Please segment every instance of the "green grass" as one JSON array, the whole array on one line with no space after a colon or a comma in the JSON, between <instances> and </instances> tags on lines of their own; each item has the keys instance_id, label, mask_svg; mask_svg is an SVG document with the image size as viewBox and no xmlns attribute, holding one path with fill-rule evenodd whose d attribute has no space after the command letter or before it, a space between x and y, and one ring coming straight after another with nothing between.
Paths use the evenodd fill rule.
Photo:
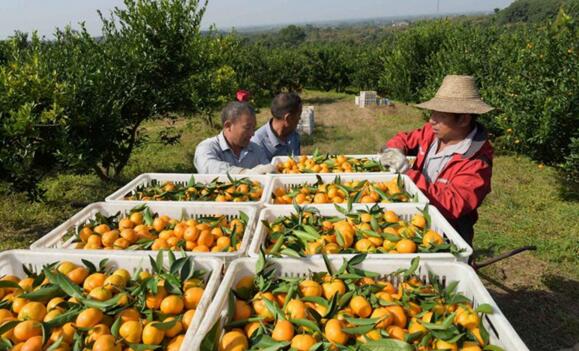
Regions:
<instances>
[{"instance_id":1,"label":"green grass","mask_svg":"<svg viewBox=\"0 0 579 351\"><path fill-rule=\"evenodd\" d=\"M526 157L497 155L494 161L492 191L480 209L480 219L476 226L475 251L483 258L525 245L536 245L538 251L519 255L483 269L480 275L501 308L530 348L534 350L553 350L571 346L579 340L579 263L579 224L577 218L579 203L563 199L555 170L548 167L542 169ZM354 96L335 93L306 92L302 95L306 103L316 105L316 127L314 135L302 138L303 152L310 153L316 148L322 152L341 153L376 153L396 132L421 126L424 120L419 110L400 104L393 106L361 109L353 104ZM105 183L93 175L61 175L43 182L47 190L46 202L30 204L22 194L9 194L5 185L0 185L0 249L24 248L89 203L102 200L120 185ZM125 170L122 181L127 181L143 172L191 172L194 149L199 141L218 132L195 119L179 118L174 126L183 134L179 145L166 146L156 142L158 133L170 121L156 121L145 124L142 132L148 136L150 142L136 150ZM264 123L269 117L268 107L262 107L258 115L258 124Z\"/></svg>"}]
</instances>

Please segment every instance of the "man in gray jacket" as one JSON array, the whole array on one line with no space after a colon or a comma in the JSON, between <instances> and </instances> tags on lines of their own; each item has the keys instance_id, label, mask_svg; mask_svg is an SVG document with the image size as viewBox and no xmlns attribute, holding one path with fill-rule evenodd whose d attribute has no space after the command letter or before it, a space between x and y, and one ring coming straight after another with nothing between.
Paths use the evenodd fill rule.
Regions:
<instances>
[{"instance_id":1,"label":"man in gray jacket","mask_svg":"<svg viewBox=\"0 0 579 351\"><path fill-rule=\"evenodd\" d=\"M223 129L217 136L206 139L198 145L195 152L194 163L198 173L222 174L226 173L235 174L263 174L275 172L276 168L270 164L262 147L251 141L256 125L256 116L253 108L248 102L230 102L223 110L221 114Z\"/></svg>"}]
</instances>

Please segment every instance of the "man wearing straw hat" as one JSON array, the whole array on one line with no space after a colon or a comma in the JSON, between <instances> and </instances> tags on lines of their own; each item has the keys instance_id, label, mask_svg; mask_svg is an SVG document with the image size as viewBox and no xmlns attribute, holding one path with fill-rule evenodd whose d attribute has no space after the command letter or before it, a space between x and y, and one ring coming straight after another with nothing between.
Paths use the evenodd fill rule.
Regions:
<instances>
[{"instance_id":1,"label":"man wearing straw hat","mask_svg":"<svg viewBox=\"0 0 579 351\"><path fill-rule=\"evenodd\" d=\"M483 126L476 121L478 116L494 109L481 100L474 78L470 76L448 75L444 79L434 98L415 106L431 111L430 120L421 128L413 131L399 133L388 142L380 157L382 163L401 173L406 173L428 197L432 205L436 206L471 246L474 234L473 227L478 218L477 209L491 189L493 148L488 140L487 133ZM416 160L410 168L406 155L416 155Z\"/></svg>"}]
</instances>

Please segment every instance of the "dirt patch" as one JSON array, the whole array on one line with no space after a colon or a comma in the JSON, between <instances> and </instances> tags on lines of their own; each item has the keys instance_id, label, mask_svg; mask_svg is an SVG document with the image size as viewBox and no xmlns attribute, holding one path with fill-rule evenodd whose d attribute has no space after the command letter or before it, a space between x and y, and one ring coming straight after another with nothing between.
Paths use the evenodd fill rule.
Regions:
<instances>
[{"instance_id":1,"label":"dirt patch","mask_svg":"<svg viewBox=\"0 0 579 351\"><path fill-rule=\"evenodd\" d=\"M556 350L572 347L579 342L579 281L567 278L557 270L555 265L545 262L533 256L529 253L523 253L482 269L478 274L507 318L531 350Z\"/></svg>"}]
</instances>

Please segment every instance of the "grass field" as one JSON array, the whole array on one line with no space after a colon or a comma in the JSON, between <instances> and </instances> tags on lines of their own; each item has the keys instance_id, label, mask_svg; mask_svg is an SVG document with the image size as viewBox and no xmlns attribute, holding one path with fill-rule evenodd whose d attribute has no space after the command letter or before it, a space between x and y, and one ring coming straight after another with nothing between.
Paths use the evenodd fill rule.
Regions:
<instances>
[{"instance_id":1,"label":"grass field","mask_svg":"<svg viewBox=\"0 0 579 351\"><path fill-rule=\"evenodd\" d=\"M524 157L508 155L497 155L494 162L493 189L480 210L480 219L476 226L475 251L480 259L525 245L537 245L537 252L524 253L482 269L479 273L506 315L527 344L533 350L555 350L571 347L579 342L579 230L579 203L565 199L556 180L556 171L548 167L541 168L535 163ZM317 147L321 152L344 153L374 153L398 131L416 128L424 122L419 110L400 104L393 106L361 109L353 104L353 96L333 93L306 92L303 96L308 104L316 105L316 130L313 136L302 139L303 152L310 153ZM24 248L86 204L101 200L120 185L102 182L94 175L61 175L43 183L47 190L46 201L42 203L28 203L23 195L9 194L5 185L0 185L0 249ZM175 146L164 146L153 142L138 148L127 167L122 181L126 181L143 172L191 172L193 152L198 141L217 133L199 121L182 118L175 125L183 132L181 143ZM166 121L145 124L143 131L154 140L157 132ZM270 114L265 106L258 115L258 124L265 122Z\"/></svg>"}]
</instances>

